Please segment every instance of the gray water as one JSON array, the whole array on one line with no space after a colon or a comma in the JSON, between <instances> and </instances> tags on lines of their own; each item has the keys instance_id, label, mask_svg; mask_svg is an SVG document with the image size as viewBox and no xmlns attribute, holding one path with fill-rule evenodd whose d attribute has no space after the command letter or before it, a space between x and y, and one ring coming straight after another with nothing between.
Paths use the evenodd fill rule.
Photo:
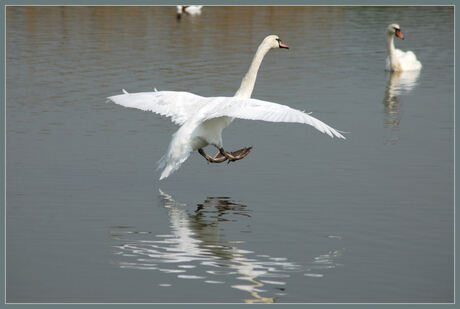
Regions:
<instances>
[{"instance_id":1,"label":"gray water","mask_svg":"<svg viewBox=\"0 0 460 309\"><path fill-rule=\"evenodd\" d=\"M6 11L6 297L8 302L225 302L453 302L453 242L454 16L452 7L262 7L204 7L201 16L185 16L177 22L174 7L8 7ZM333 127L346 132L347 140L332 139L306 125L237 120L224 131L224 146L231 151L251 145L255 147L247 158L231 164L208 164L195 152L176 173L160 183L156 166L177 127L164 117L107 103L106 97L121 93L122 87L131 92L162 90L188 91L205 96L233 96L261 39L274 32L292 48L268 52L262 64L252 97L280 103L309 112ZM387 24L399 22L406 40L396 40L397 48L414 51L424 66L420 74L392 75L384 71L386 53L384 33Z\"/></svg>"}]
</instances>

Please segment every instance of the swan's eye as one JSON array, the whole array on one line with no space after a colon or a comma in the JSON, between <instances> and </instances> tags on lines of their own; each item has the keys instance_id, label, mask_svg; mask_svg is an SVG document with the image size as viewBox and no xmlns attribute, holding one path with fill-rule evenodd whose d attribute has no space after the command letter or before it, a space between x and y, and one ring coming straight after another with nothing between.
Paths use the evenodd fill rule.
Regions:
<instances>
[{"instance_id":1,"label":"swan's eye","mask_svg":"<svg viewBox=\"0 0 460 309\"><path fill-rule=\"evenodd\" d=\"M278 43L278 47L280 48L289 49L289 47L285 44L278 38L276 40Z\"/></svg>"}]
</instances>

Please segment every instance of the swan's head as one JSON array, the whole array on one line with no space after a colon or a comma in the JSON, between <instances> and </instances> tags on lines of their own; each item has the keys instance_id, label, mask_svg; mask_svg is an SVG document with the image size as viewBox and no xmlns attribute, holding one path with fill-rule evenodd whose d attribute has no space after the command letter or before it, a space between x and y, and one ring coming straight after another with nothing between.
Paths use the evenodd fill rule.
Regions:
<instances>
[{"instance_id":1,"label":"swan's head","mask_svg":"<svg viewBox=\"0 0 460 309\"><path fill-rule=\"evenodd\" d=\"M282 48L289 49L288 45L284 44L281 40L278 35L269 35L264 39L263 44L264 45L268 46L270 48Z\"/></svg>"},{"instance_id":2,"label":"swan's head","mask_svg":"<svg viewBox=\"0 0 460 309\"><path fill-rule=\"evenodd\" d=\"M399 25L397 24L390 24L387 28L387 34L390 36L394 35L404 40L404 37L402 33Z\"/></svg>"}]
</instances>

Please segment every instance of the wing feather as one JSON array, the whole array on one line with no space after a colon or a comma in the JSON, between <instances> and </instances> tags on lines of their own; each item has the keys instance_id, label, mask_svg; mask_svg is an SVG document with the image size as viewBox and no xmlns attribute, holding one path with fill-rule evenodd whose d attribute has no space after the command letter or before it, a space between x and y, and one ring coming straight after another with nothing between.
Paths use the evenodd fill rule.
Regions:
<instances>
[{"instance_id":1,"label":"wing feather","mask_svg":"<svg viewBox=\"0 0 460 309\"><path fill-rule=\"evenodd\" d=\"M138 109L146 111L150 111L164 116L171 117L171 120L175 123L181 125L185 123L203 103L205 98L188 92L163 91L132 93L128 93L123 89L124 94L108 97L108 99L114 103L125 107Z\"/></svg>"},{"instance_id":2,"label":"wing feather","mask_svg":"<svg viewBox=\"0 0 460 309\"><path fill-rule=\"evenodd\" d=\"M254 99L246 99L234 97L219 97L215 98L212 98L213 101L203 118L203 121L224 116L250 120L258 120L272 122L286 122L307 124L312 126L321 132L327 134L332 137L345 138L340 132L321 121L304 112L289 107L285 105Z\"/></svg>"},{"instance_id":3,"label":"wing feather","mask_svg":"<svg viewBox=\"0 0 460 309\"><path fill-rule=\"evenodd\" d=\"M182 125L192 118L201 123L213 118L226 117L273 122L286 122L307 124L312 126L321 132L327 134L332 137L345 138L341 133L328 125L304 112L289 107L285 105L270 102L256 99L247 99L236 97L203 97L187 92L163 91L156 92L126 93L120 95L112 96L108 98L111 102L130 108L135 108L147 111L151 111L158 114L171 117L173 122Z\"/></svg>"}]
</instances>

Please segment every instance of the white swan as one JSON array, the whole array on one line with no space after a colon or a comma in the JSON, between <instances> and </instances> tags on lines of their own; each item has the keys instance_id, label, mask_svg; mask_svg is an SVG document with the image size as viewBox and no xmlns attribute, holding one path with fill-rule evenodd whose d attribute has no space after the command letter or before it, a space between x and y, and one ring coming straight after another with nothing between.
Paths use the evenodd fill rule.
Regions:
<instances>
[{"instance_id":1,"label":"white swan","mask_svg":"<svg viewBox=\"0 0 460 309\"><path fill-rule=\"evenodd\" d=\"M159 168L164 168L160 180L166 178L182 164L189 156L192 151L197 150L210 163L219 163L227 160L234 161L244 158L251 151L252 147L244 148L234 152L228 152L224 150L222 142L222 130L226 127L236 118L252 120L260 120L274 122L291 122L308 124L332 137L344 138L341 133L317 119L301 111L293 109L287 106L260 100L250 99L256 79L258 70L265 54L272 48L289 48L275 35L270 35L265 38L258 48L248 71L244 77L240 87L234 97L203 97L187 92L162 91L135 93L129 94L124 89L124 94L108 97L110 101L126 107L144 110L171 117L173 122L181 126L173 136L167 152L159 162ZM212 145L219 149L215 156L211 157L204 152L202 148L208 145Z\"/></svg>"},{"instance_id":2,"label":"white swan","mask_svg":"<svg viewBox=\"0 0 460 309\"><path fill-rule=\"evenodd\" d=\"M396 72L418 70L422 69L422 64L417 59L414 53L410 51L405 52L395 48L394 43L394 37L396 36L402 39L404 39L403 35L398 24L390 24L387 28L386 37L386 41L389 54L386 60L386 70Z\"/></svg>"},{"instance_id":3,"label":"white swan","mask_svg":"<svg viewBox=\"0 0 460 309\"><path fill-rule=\"evenodd\" d=\"M200 15L201 13L202 5L192 5L190 6L178 5L176 6L177 12L177 18L180 19L183 13L185 13L193 16L196 15Z\"/></svg>"}]
</instances>

